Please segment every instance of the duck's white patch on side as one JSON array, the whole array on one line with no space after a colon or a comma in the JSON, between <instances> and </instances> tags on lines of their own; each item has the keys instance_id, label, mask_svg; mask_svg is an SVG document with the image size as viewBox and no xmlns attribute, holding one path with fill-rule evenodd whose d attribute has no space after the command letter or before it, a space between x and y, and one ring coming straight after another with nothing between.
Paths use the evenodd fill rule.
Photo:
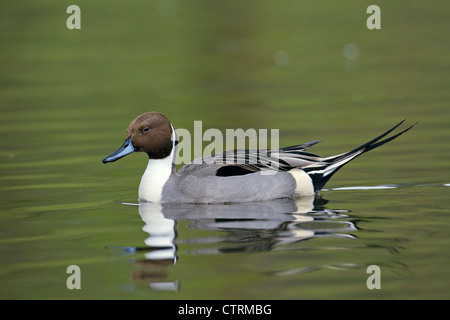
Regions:
<instances>
[{"instance_id":1,"label":"duck's white patch on side","mask_svg":"<svg viewBox=\"0 0 450 320\"><path fill-rule=\"evenodd\" d=\"M314 191L314 187L312 181L312 180L308 174L301 169L293 169L288 172L293 176L295 180L297 185L294 194L297 196L303 197L308 196L312 196L315 194Z\"/></svg>"},{"instance_id":2,"label":"duck's white patch on side","mask_svg":"<svg viewBox=\"0 0 450 320\"><path fill-rule=\"evenodd\" d=\"M149 159L147 167L142 177L139 188L139 200L144 201L161 203L162 193L163 187L170 177L172 170L176 147L176 136L175 131L172 126L172 141L173 145L172 150L169 156L165 158L161 159Z\"/></svg>"}]
</instances>

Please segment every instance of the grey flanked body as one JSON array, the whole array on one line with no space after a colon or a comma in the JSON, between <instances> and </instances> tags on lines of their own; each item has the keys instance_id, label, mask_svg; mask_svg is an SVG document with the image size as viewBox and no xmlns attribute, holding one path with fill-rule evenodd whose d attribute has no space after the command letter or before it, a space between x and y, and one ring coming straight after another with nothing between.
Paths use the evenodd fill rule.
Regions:
<instances>
[{"instance_id":1,"label":"grey flanked body","mask_svg":"<svg viewBox=\"0 0 450 320\"><path fill-rule=\"evenodd\" d=\"M215 175L218 165L193 164L189 164L180 169L178 172L173 172L170 178L163 188L162 198L162 202L169 203L184 203L191 202L195 203L248 202L289 197L294 193L296 186L296 182L292 175L286 172L277 172L271 175L264 175L258 172L242 175L223 177L219 177Z\"/></svg>"},{"instance_id":2,"label":"grey flanked body","mask_svg":"<svg viewBox=\"0 0 450 320\"><path fill-rule=\"evenodd\" d=\"M157 112L148 112L138 116L129 124L125 141L121 147L103 160L104 163L112 162L136 151L146 152L149 159L147 167L142 177L139 189L139 200L147 202L168 203L213 203L250 202L277 199L295 196L300 197L310 197L318 194L332 176L344 165L357 157L394 139L412 128L411 126L388 138L382 139L402 124L403 121L376 138L348 152L324 158L306 151L320 141L313 141L276 150L227 150L189 163L176 172L174 163L177 143L175 131L169 119Z\"/></svg>"}]
</instances>

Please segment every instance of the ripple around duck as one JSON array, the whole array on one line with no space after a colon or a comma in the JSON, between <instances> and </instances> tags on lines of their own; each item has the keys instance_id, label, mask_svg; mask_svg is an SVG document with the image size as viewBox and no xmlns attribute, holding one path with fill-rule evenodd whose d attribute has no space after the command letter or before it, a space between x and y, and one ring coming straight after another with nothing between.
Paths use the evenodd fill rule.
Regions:
<instances>
[{"instance_id":1,"label":"ripple around duck","mask_svg":"<svg viewBox=\"0 0 450 320\"><path fill-rule=\"evenodd\" d=\"M360 186L346 187L332 188L328 190L332 190L335 191L348 190L369 190L388 189L393 189L398 188L398 185L379 185L377 186Z\"/></svg>"},{"instance_id":2,"label":"ripple around duck","mask_svg":"<svg viewBox=\"0 0 450 320\"><path fill-rule=\"evenodd\" d=\"M270 201L251 203L219 204L177 204L163 205L151 203L140 203L137 208L144 223L143 230L150 236L144 241L149 250L158 250L164 242L164 249L177 244L185 244L192 248L191 252L198 254L224 253L236 250L245 251L268 251L278 247L310 239L321 237L341 237L356 238L350 233L357 231L357 227L353 223L345 210L336 210L326 209L321 205L315 207L313 198L305 199L281 199ZM178 222L186 222L189 228L203 231L218 232L215 236L203 236L177 240L178 232L177 228ZM124 202L122 204L134 206L137 204Z\"/></svg>"},{"instance_id":3,"label":"ripple around duck","mask_svg":"<svg viewBox=\"0 0 450 320\"><path fill-rule=\"evenodd\" d=\"M394 274L413 276L409 264L402 261L409 248L419 241L428 241L438 234L430 227L429 232L423 233L425 229L404 231L404 224L408 222L423 221L423 216L418 212L411 212L395 201L419 187L428 192L433 192L419 183L412 184L382 185L366 187L354 187L330 189L326 195L345 194L344 200L339 202L342 207L344 202L351 204L358 199L367 197L368 204L356 212L354 204L350 206L355 213L343 208L335 209L330 208L333 204L325 199L284 199L255 203L213 204L169 204L165 205L146 203L120 202L123 204L137 209L143 221L143 230L147 235L143 245L132 250L127 249L128 254L138 256L132 278L142 279L151 274L150 283L162 283L163 285L149 286L154 290L180 290L179 284L185 280L168 281L166 266L183 265L187 255L194 256L217 256L207 261L223 260L222 256L243 253L256 260L257 266L251 266L253 272L289 279L312 274L335 271L346 273L346 278L351 274L365 272L365 268L373 263ZM399 189L399 192L378 194L385 189ZM444 191L442 183L431 183L426 186L439 187ZM159 269L158 276L151 272L155 268ZM359 189L365 191L358 196ZM390 207L389 215L384 213ZM357 201L356 208L361 204Z\"/></svg>"}]
</instances>

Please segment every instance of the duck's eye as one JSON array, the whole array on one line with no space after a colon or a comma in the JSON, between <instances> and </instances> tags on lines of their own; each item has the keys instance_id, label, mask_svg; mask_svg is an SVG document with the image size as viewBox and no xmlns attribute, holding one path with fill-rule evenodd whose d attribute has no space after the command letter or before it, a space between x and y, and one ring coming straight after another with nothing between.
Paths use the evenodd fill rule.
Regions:
<instances>
[{"instance_id":1,"label":"duck's eye","mask_svg":"<svg viewBox=\"0 0 450 320\"><path fill-rule=\"evenodd\" d=\"M150 128L149 127L145 127L143 130L143 132L149 132Z\"/></svg>"}]
</instances>

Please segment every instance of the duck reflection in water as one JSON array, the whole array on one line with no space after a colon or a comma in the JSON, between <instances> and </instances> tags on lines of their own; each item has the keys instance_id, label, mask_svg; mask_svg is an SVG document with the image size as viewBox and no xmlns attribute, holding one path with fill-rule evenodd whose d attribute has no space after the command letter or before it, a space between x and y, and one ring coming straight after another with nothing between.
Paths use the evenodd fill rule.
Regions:
<instances>
[{"instance_id":1,"label":"duck reflection in water","mask_svg":"<svg viewBox=\"0 0 450 320\"><path fill-rule=\"evenodd\" d=\"M178 259L177 221L184 220L192 221L189 227L202 230L224 232L220 236L182 239L181 244L192 245L197 248L187 252L193 254L216 254L236 252L252 252L273 250L278 247L317 237L339 237L356 238L350 232L357 231L356 227L346 214L347 210L332 210L324 208L325 199L310 197L303 197L296 199L287 198L261 202L247 203L213 204L164 204L145 202L139 204L139 213L145 224L143 230L149 235L145 240L145 247L134 249L140 251L144 251L144 259L135 261L137 267L130 276L134 279L141 279L160 280L165 279L167 274L166 270L167 266L176 264ZM178 285L177 281L163 282L150 282L150 288L157 290L177 290Z\"/></svg>"}]
</instances>

